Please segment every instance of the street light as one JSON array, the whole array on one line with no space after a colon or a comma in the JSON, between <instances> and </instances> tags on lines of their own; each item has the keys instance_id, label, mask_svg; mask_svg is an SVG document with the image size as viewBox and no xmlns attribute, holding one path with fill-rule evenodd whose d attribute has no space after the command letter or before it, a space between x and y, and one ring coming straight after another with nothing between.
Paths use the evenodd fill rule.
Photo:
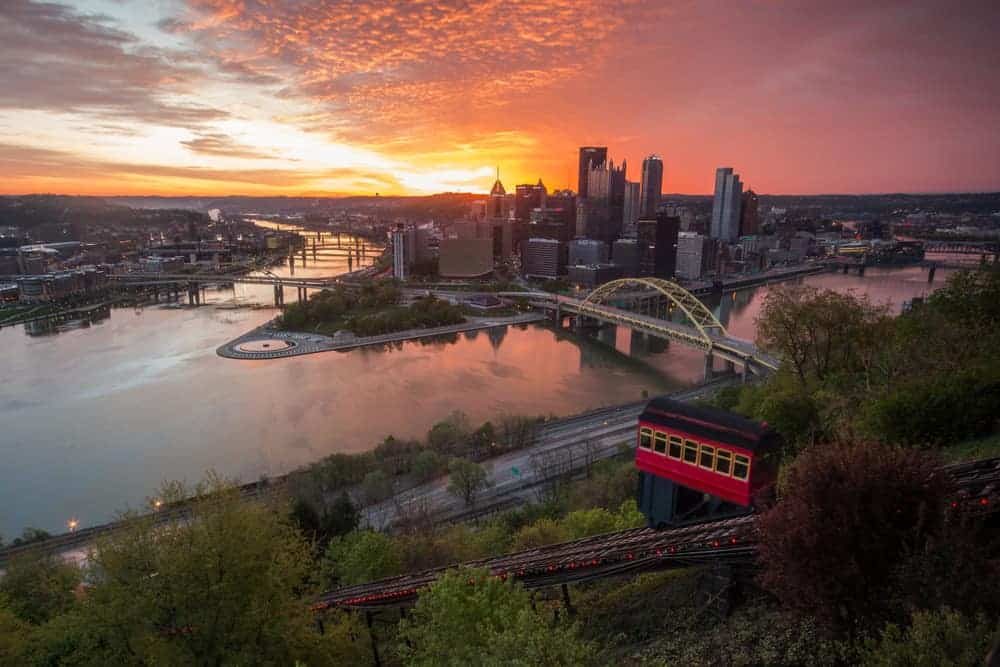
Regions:
<instances>
[{"instance_id":1,"label":"street light","mask_svg":"<svg viewBox=\"0 0 1000 667\"><path fill-rule=\"evenodd\" d=\"M159 499L154 499L152 505L153 503L153 506L154 510L158 511L161 507L163 502Z\"/></svg>"},{"instance_id":2,"label":"street light","mask_svg":"<svg viewBox=\"0 0 1000 667\"><path fill-rule=\"evenodd\" d=\"M75 518L72 518L67 521L67 525L70 532L74 532L78 526L79 521Z\"/></svg>"}]
</instances>

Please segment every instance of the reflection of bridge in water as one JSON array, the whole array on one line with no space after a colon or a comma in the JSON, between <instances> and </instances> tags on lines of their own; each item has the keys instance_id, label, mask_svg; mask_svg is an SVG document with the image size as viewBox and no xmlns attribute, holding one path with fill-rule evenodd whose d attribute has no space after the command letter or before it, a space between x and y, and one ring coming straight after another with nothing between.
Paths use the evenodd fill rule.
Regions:
<instances>
[{"instance_id":1,"label":"reflection of bridge in water","mask_svg":"<svg viewBox=\"0 0 1000 667\"><path fill-rule=\"evenodd\" d=\"M556 323L560 325L565 317L570 317L578 330L586 326L588 321L601 322L628 327L637 333L678 342L705 351L705 377L711 377L715 357L723 359L731 371L737 365L744 369L744 380L750 373L760 375L777 369L780 363L778 359L761 351L751 342L731 336L713 312L699 299L682 287L670 281L654 278L625 278L604 284L582 299L550 294L530 293L532 304L552 312Z\"/></svg>"}]
</instances>

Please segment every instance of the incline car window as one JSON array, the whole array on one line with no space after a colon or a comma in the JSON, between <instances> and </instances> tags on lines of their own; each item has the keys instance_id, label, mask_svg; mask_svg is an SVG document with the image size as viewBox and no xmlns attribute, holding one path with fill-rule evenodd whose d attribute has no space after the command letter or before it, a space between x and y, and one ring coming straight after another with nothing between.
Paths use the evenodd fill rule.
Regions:
<instances>
[{"instance_id":1,"label":"incline car window","mask_svg":"<svg viewBox=\"0 0 1000 667\"><path fill-rule=\"evenodd\" d=\"M681 459L682 445L682 439L677 436L670 436L669 441L669 445L668 456L673 459L679 460Z\"/></svg>"},{"instance_id":2,"label":"incline car window","mask_svg":"<svg viewBox=\"0 0 1000 667\"><path fill-rule=\"evenodd\" d=\"M639 446L645 449L650 449L652 446L652 433L651 429L645 428L640 429Z\"/></svg>"},{"instance_id":3,"label":"incline car window","mask_svg":"<svg viewBox=\"0 0 1000 667\"><path fill-rule=\"evenodd\" d=\"M712 470L714 466L714 461L715 451L713 447L705 445L701 445L700 450L699 466L707 469Z\"/></svg>"},{"instance_id":4,"label":"incline car window","mask_svg":"<svg viewBox=\"0 0 1000 667\"><path fill-rule=\"evenodd\" d=\"M732 453L726 450L719 449L717 453L716 464L715 469L718 473L726 476L730 476L731 461Z\"/></svg>"},{"instance_id":5,"label":"incline car window","mask_svg":"<svg viewBox=\"0 0 1000 667\"><path fill-rule=\"evenodd\" d=\"M696 442L689 440L685 440L684 455L683 459L685 463L688 463L694 465L697 463L698 449L698 445Z\"/></svg>"},{"instance_id":6,"label":"incline car window","mask_svg":"<svg viewBox=\"0 0 1000 667\"><path fill-rule=\"evenodd\" d=\"M734 458L735 459L733 467L733 478L741 480L747 480L748 476L750 462L748 457L736 454Z\"/></svg>"},{"instance_id":7,"label":"incline car window","mask_svg":"<svg viewBox=\"0 0 1000 667\"><path fill-rule=\"evenodd\" d=\"M656 432L654 442L654 451L660 454L664 454L666 450L666 434L660 432Z\"/></svg>"}]
</instances>

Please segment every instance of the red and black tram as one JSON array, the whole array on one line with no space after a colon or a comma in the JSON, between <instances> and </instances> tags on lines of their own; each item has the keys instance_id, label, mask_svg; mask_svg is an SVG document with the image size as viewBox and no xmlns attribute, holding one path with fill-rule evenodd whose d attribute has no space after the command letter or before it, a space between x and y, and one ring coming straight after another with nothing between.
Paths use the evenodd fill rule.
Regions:
<instances>
[{"instance_id":1,"label":"red and black tram","mask_svg":"<svg viewBox=\"0 0 1000 667\"><path fill-rule=\"evenodd\" d=\"M650 401L639 418L636 463L639 470L638 503L650 526L656 528L710 518L741 514L751 510L757 492L774 482L776 471L774 463L780 447L778 435L766 425L720 409L698 406L661 397Z\"/></svg>"}]
</instances>

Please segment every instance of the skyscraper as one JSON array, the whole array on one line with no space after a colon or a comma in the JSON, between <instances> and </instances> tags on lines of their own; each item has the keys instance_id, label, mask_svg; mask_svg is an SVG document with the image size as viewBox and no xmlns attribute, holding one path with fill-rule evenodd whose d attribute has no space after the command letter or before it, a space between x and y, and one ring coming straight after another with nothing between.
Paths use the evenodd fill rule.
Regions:
<instances>
[{"instance_id":1,"label":"skyscraper","mask_svg":"<svg viewBox=\"0 0 1000 667\"><path fill-rule=\"evenodd\" d=\"M758 196L752 189L748 189L742 196L741 206L740 227L739 236L756 235L759 231L759 200Z\"/></svg>"},{"instance_id":2,"label":"skyscraper","mask_svg":"<svg viewBox=\"0 0 1000 667\"><path fill-rule=\"evenodd\" d=\"M722 167L717 169L710 232L710 236L727 243L733 243L738 239L740 228L740 214L742 187L738 174L733 173L732 167Z\"/></svg>"},{"instance_id":3,"label":"skyscraper","mask_svg":"<svg viewBox=\"0 0 1000 667\"><path fill-rule=\"evenodd\" d=\"M653 276L666 279L671 279L675 276L680 222L679 218L661 213L654 218L643 218L638 221L638 242L640 246L640 262L639 271L641 276Z\"/></svg>"},{"instance_id":4,"label":"skyscraper","mask_svg":"<svg viewBox=\"0 0 1000 667\"><path fill-rule=\"evenodd\" d=\"M636 229L636 222L641 217L640 210L641 206L640 189L640 183L626 181L625 185L625 189L623 213L623 235L630 236L634 236Z\"/></svg>"},{"instance_id":5,"label":"skyscraper","mask_svg":"<svg viewBox=\"0 0 1000 667\"><path fill-rule=\"evenodd\" d=\"M660 202L663 176L663 166L662 159L657 155L653 154L645 158L642 165L641 186L641 204L640 217L647 218L655 217L657 208Z\"/></svg>"},{"instance_id":6,"label":"skyscraper","mask_svg":"<svg viewBox=\"0 0 1000 667\"><path fill-rule=\"evenodd\" d=\"M594 167L603 166L607 159L607 147L580 147L579 152L578 177L578 195L582 198L586 198L588 194L589 171Z\"/></svg>"},{"instance_id":7,"label":"skyscraper","mask_svg":"<svg viewBox=\"0 0 1000 667\"><path fill-rule=\"evenodd\" d=\"M515 218L521 221L527 221L530 219L531 211L536 208L542 208L546 206L547 189L540 178L537 184L525 184L517 185L515 189Z\"/></svg>"}]
</instances>

